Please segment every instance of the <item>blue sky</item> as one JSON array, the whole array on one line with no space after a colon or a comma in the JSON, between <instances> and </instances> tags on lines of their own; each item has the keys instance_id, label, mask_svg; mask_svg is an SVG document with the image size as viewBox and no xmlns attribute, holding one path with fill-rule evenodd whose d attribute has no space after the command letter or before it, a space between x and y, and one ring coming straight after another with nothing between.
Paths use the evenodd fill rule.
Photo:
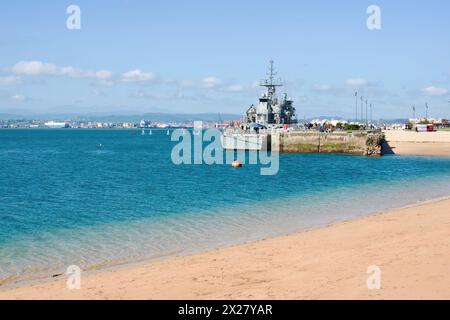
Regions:
<instances>
[{"instance_id":1,"label":"blue sky","mask_svg":"<svg viewBox=\"0 0 450 320\"><path fill-rule=\"evenodd\" d=\"M0 4L0 112L22 114L45 113L110 113L176 112L187 113L208 112L243 113L250 104L255 103L261 91L255 83L265 76L268 61L274 58L278 72L285 82L285 89L294 100L300 118L324 115L354 117L355 89L374 105L374 118L411 117L411 106L416 105L418 115L425 114L425 103L430 104L430 116L450 118L450 42L447 37L450 27L450 2L446 0L412 1L349 0L283 1L236 1L169 0L163 1L112 0L106 1L62 0L32 1L17 0ZM81 30L68 30L66 7L76 3L81 9ZM367 30L367 7L373 3L381 8L381 30Z\"/></svg>"}]
</instances>

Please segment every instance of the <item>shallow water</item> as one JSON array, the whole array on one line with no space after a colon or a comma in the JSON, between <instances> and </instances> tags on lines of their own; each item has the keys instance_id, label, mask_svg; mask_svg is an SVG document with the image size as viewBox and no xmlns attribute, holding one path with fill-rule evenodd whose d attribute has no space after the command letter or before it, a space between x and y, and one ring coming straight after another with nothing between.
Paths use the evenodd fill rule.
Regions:
<instances>
[{"instance_id":1,"label":"shallow water","mask_svg":"<svg viewBox=\"0 0 450 320\"><path fill-rule=\"evenodd\" d=\"M74 264L83 268L184 254L288 233L416 202L450 195L450 159L425 157L385 157L377 159L343 155L280 155L280 172L274 176L260 176L260 166L247 165L240 169L234 169L227 165L173 165L170 156L174 144L164 130L154 130L152 135L142 136L140 130L0 130L0 279L15 276L26 278L64 271L67 266ZM96 148L100 144L105 146L101 149Z\"/></svg>"}]
</instances>

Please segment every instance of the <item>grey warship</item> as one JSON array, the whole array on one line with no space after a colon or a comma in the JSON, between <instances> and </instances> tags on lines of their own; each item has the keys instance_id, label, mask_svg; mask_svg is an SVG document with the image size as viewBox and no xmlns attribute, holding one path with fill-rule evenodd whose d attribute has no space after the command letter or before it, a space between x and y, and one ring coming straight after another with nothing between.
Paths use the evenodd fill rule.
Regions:
<instances>
[{"instance_id":1,"label":"grey warship","mask_svg":"<svg viewBox=\"0 0 450 320\"><path fill-rule=\"evenodd\" d=\"M252 151L269 150L271 146L271 136L272 132L280 129L287 129L292 125L297 123L296 116L296 110L293 105L293 101L285 92L280 99L277 95L276 89L283 86L281 79L276 80L276 73L274 67L274 61L271 59L266 79L260 81L260 86L266 88L266 90L259 99L257 105L251 105L247 110L242 122L239 127L229 128L222 133L222 145L225 150L248 150Z\"/></svg>"},{"instance_id":2,"label":"grey warship","mask_svg":"<svg viewBox=\"0 0 450 320\"><path fill-rule=\"evenodd\" d=\"M261 81L260 86L266 88L266 92L261 97L256 107L253 105L247 110L244 122L248 127L252 124L258 124L258 125L270 128L282 127L286 125L291 125L297 123L296 116L296 110L293 104L293 100L288 97L287 93L283 93L282 98L279 99L276 92L277 87L282 87L283 85L280 79L276 80L276 73L274 67L274 61L271 60L267 79Z\"/></svg>"}]
</instances>

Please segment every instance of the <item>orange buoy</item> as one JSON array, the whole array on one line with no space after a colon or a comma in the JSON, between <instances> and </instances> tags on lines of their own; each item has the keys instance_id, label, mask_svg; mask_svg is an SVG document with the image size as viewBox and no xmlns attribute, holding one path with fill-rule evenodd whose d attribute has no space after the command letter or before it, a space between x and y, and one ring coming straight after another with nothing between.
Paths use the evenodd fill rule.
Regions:
<instances>
[{"instance_id":1,"label":"orange buoy","mask_svg":"<svg viewBox=\"0 0 450 320\"><path fill-rule=\"evenodd\" d=\"M237 168L238 168L242 167L242 163L238 161L234 161L232 164L232 167Z\"/></svg>"}]
</instances>

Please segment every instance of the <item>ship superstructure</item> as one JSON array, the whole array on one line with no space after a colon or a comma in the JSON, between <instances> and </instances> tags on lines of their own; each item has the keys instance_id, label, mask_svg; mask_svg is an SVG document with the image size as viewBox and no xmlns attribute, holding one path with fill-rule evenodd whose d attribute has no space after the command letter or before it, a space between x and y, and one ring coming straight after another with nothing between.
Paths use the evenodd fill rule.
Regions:
<instances>
[{"instance_id":1,"label":"ship superstructure","mask_svg":"<svg viewBox=\"0 0 450 320\"><path fill-rule=\"evenodd\" d=\"M277 87L283 87L281 80L274 79L277 74L274 68L274 61L270 61L269 71L265 80L261 81L260 86L266 88L266 92L261 97L257 105L253 105L246 111L245 123L249 124L253 124L255 123L264 126L288 125L297 123L295 112L295 108L293 105L293 101L285 92L279 100L276 91Z\"/></svg>"}]
</instances>

